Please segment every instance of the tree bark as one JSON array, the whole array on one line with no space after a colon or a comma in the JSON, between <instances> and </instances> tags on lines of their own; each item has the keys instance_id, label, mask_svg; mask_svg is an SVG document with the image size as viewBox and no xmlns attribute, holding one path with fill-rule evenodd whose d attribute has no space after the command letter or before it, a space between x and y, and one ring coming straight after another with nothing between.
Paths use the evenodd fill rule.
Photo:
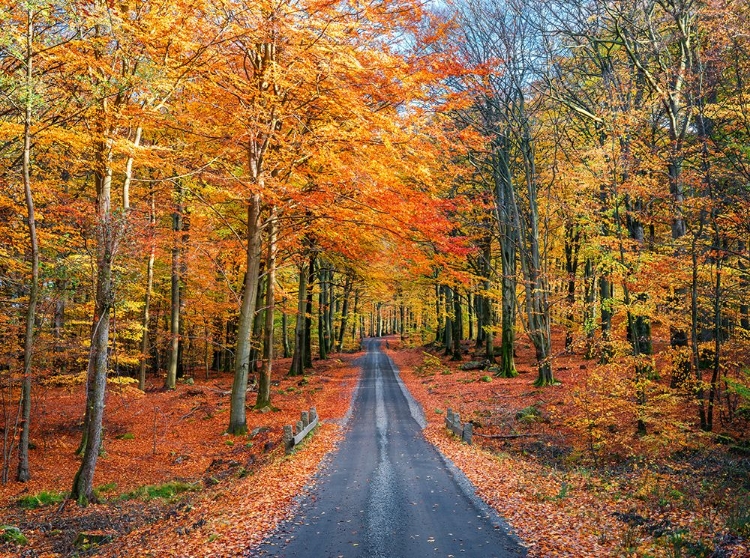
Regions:
<instances>
[{"instance_id":1,"label":"tree bark","mask_svg":"<svg viewBox=\"0 0 750 558\"><path fill-rule=\"evenodd\" d=\"M24 120L22 174L23 172L23 185L27 214L27 222L32 269L29 284L29 298L26 312L24 342L24 364L21 399L21 428L19 444L19 459L16 478L20 483L30 480L29 459L29 445L31 410L32 366L34 335L38 297L39 273L39 245L36 228L35 209L31 186L31 123L33 116L32 110L33 62L34 57L33 48L34 32L32 7L27 7L26 49L26 71L25 82L26 94Z\"/></svg>"},{"instance_id":2,"label":"tree bark","mask_svg":"<svg viewBox=\"0 0 750 558\"><path fill-rule=\"evenodd\" d=\"M271 395L270 390L273 361L274 329L275 291L277 247L277 210L273 207L269 221L269 235L267 261L267 276L266 299L265 320L263 350L263 367L259 377L258 391L255 408L260 409L271 406Z\"/></svg>"},{"instance_id":3,"label":"tree bark","mask_svg":"<svg viewBox=\"0 0 750 558\"><path fill-rule=\"evenodd\" d=\"M462 318L463 316L460 295L457 291L453 291L453 314L454 312L452 339L453 337L452 350L452 361L458 361L462 360L461 347L461 340L463 336Z\"/></svg>"},{"instance_id":4,"label":"tree bark","mask_svg":"<svg viewBox=\"0 0 750 558\"><path fill-rule=\"evenodd\" d=\"M87 373L87 385L86 410L82 443L83 456L81 465L74 478L70 498L84 505L96 500L93 485L94 473L102 443L102 425L105 402L110 322L110 312L114 303L114 291L112 281L112 267L117 234L111 208L112 158L112 141L104 124L107 108L105 100L102 112L97 119L101 127L98 132L100 138L97 153L97 163L95 173L95 180L97 195L96 262L97 275L96 280L95 308L92 329L90 354Z\"/></svg>"},{"instance_id":5,"label":"tree bark","mask_svg":"<svg viewBox=\"0 0 750 558\"><path fill-rule=\"evenodd\" d=\"M289 373L290 376L298 376L304 374L304 364L305 334L304 319L307 288L307 280L308 274L307 265L303 265L299 270L298 304L295 327L295 342L291 365Z\"/></svg>"},{"instance_id":6,"label":"tree bark","mask_svg":"<svg viewBox=\"0 0 750 558\"><path fill-rule=\"evenodd\" d=\"M139 389L145 392L146 386L146 376L149 348L149 330L150 306L153 288L155 255L156 253L155 230L156 223L155 200L154 192L152 188L150 195L149 236L150 251L147 266L147 278L142 325L141 351L139 377Z\"/></svg>"},{"instance_id":7,"label":"tree bark","mask_svg":"<svg viewBox=\"0 0 750 558\"><path fill-rule=\"evenodd\" d=\"M329 337L327 337L328 331L327 319L329 299L328 294L329 284L327 278L327 268L321 263L318 274L319 280L318 305L318 332L319 354L321 360L327 359L327 350Z\"/></svg>"},{"instance_id":8,"label":"tree bark","mask_svg":"<svg viewBox=\"0 0 750 558\"><path fill-rule=\"evenodd\" d=\"M171 252L172 257L171 268L171 303L170 336L170 353L165 384L166 389L175 389L180 355L180 329L181 307L180 299L181 245L181 233L183 229L183 189L181 184L178 180L175 191L176 203L173 215L173 244Z\"/></svg>"},{"instance_id":9,"label":"tree bark","mask_svg":"<svg viewBox=\"0 0 750 558\"><path fill-rule=\"evenodd\" d=\"M312 327L313 305L313 291L315 279L315 271L317 256L313 250L310 255L306 288L306 298L304 320L304 328L305 332L304 339L304 343L303 364L305 369L313 368L312 349Z\"/></svg>"},{"instance_id":10,"label":"tree bark","mask_svg":"<svg viewBox=\"0 0 750 558\"><path fill-rule=\"evenodd\" d=\"M341 325L338 333L337 346L336 348L337 352L341 352L343 347L343 343L349 316L348 312L349 308L349 301L353 285L353 280L351 274L347 273L345 280L343 298L341 317ZM356 315L356 307L354 312ZM356 299L355 301L355 307L356 305Z\"/></svg>"},{"instance_id":11,"label":"tree bark","mask_svg":"<svg viewBox=\"0 0 750 558\"><path fill-rule=\"evenodd\" d=\"M250 352L255 314L259 279L261 239L260 208L261 204L260 194L254 192L248 201L247 218L247 268L243 290L242 304L239 318L235 356L235 370L230 402L230 418L228 432L237 435L246 433L247 429L246 416L246 399L250 360Z\"/></svg>"}]
</instances>

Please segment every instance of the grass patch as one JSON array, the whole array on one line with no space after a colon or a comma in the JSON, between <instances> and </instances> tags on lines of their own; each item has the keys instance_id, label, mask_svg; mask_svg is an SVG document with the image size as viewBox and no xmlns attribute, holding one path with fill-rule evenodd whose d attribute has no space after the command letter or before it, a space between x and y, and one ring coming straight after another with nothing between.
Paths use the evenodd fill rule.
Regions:
<instances>
[{"instance_id":1,"label":"grass patch","mask_svg":"<svg viewBox=\"0 0 750 558\"><path fill-rule=\"evenodd\" d=\"M57 504L63 501L67 497L66 493L58 492L41 491L37 494L20 497L17 502L19 506L25 509L34 509L46 506Z\"/></svg>"},{"instance_id":2,"label":"grass patch","mask_svg":"<svg viewBox=\"0 0 750 558\"><path fill-rule=\"evenodd\" d=\"M0 528L0 540L18 545L25 545L29 542L27 538L16 526L2 525Z\"/></svg>"},{"instance_id":3,"label":"grass patch","mask_svg":"<svg viewBox=\"0 0 750 558\"><path fill-rule=\"evenodd\" d=\"M124 500L139 499L144 500L161 499L170 500L182 493L200 491L200 486L196 484L173 481L158 485L149 485L140 487L133 491L123 494L119 499Z\"/></svg>"}]
</instances>

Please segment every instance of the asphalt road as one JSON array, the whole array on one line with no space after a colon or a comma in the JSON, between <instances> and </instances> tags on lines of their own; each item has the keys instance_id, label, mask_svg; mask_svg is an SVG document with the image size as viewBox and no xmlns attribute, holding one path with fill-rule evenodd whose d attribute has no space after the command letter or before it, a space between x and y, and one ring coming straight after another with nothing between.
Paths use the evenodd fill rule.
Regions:
<instances>
[{"instance_id":1,"label":"asphalt road","mask_svg":"<svg viewBox=\"0 0 750 558\"><path fill-rule=\"evenodd\" d=\"M422 435L423 415L401 381L391 360L381 350L381 340L367 339L367 354L359 360L362 373L346 435L312 492L301 504L296 517L285 523L260 546L249 551L248 556L272 556L292 558L405 558L462 556L488 558L525 556L523 548L508 534L502 519L475 497L471 485Z\"/></svg>"}]
</instances>

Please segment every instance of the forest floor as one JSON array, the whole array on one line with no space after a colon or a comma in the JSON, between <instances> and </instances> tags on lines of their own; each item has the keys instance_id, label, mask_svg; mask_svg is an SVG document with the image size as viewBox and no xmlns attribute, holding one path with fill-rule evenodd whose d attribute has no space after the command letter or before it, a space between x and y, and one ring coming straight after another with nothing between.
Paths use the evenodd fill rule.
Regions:
<instances>
[{"instance_id":1,"label":"forest floor","mask_svg":"<svg viewBox=\"0 0 750 558\"><path fill-rule=\"evenodd\" d=\"M576 355L559 355L555 361L556 378L561 385L539 388L532 385L536 377L530 349L517 351L517 378L499 378L483 370L461 371L459 365L483 360L466 344L464 362L453 362L436 349L402 347L398 339L392 338L389 351L411 393L421 403L428 421L425 436L459 467L477 487L479 495L505 517L529 548L529 557L596 557L607 556L736 558L750 556L750 459L716 443L715 437L682 438L673 447L657 429L651 436L638 437L635 417L626 415L617 407L590 410L609 417L605 435L598 433L596 443L587 438L593 423L580 419L597 365ZM449 408L474 425L474 445L466 445L445 429L445 415ZM692 421L697 411L688 399L669 405L670 413L680 416L683 422ZM622 380L614 375L608 379L614 383ZM664 423L675 417L663 416Z\"/></svg>"},{"instance_id":2,"label":"forest floor","mask_svg":"<svg viewBox=\"0 0 750 558\"><path fill-rule=\"evenodd\" d=\"M104 451L97 464L96 485L102 502L83 508L64 500L80 461L74 454L80 441L84 403L83 386L51 387L39 386L35 393L35 421L32 432L31 481L23 484L12 481L0 487L0 555L36 557L101 555L124 556L235 556L259 540L282 519L341 436L340 421L348 409L359 371L351 363L357 355L341 354L330 360L317 362L308 376L276 378L272 387L273 412L248 411L248 436L226 436L232 375L212 372L210 379L196 375L193 386L181 381L173 392L152 385L145 393L130 386L111 386L107 402ZM283 425L295 423L310 406L315 406L322 423L298 451L287 457L281 443ZM23 545L13 544L18 532L28 541ZM276 362L277 370L285 370L289 363L283 359ZM253 404L256 393L248 392L248 403Z\"/></svg>"},{"instance_id":3,"label":"forest floor","mask_svg":"<svg viewBox=\"0 0 750 558\"><path fill-rule=\"evenodd\" d=\"M672 431L666 423L692 423L696 411L688 399L670 403L663 416L651 415L649 436L637 437L631 407L617 405L616 392L607 391L611 406L590 408L587 396L602 388L596 364L577 355L558 355L554 366L561 385L535 389L531 347L519 342L517 378L500 379L483 370L463 371L458 366L481 358L466 344L463 363L452 362L436 350L411 347L390 336L388 351L429 421L424 435L469 476L483 498L500 512L528 547L531 557L640 556L737 558L750 555L749 459L715 443L716 436L696 437L694 425ZM31 461L33 479L24 485L12 481L0 488L0 519L2 556L238 556L257 543L293 510L300 494L314 485L317 468L342 438L341 420L349 407L358 372L353 363L357 353L317 362L305 378L277 377L271 399L279 411L248 413L248 436L226 436L231 375L213 373L208 380L195 375L194 384L180 383L174 392L152 387L144 393L127 385L111 387L106 414L104 453L98 464L96 481L102 502L83 508L62 501L80 461L73 455L80 439L83 410L83 386L42 387L36 389ZM314 404L323 423L294 454L286 456L281 445L282 428ZM444 421L448 407L475 424L474 445L468 446L446 432ZM14 526L28 540L24 546L12 543L16 531L5 527ZM606 380L615 386L621 379L610 370ZM659 430L652 426L657 418L665 425ZM285 370L288 363L281 360L276 370Z\"/></svg>"}]
</instances>

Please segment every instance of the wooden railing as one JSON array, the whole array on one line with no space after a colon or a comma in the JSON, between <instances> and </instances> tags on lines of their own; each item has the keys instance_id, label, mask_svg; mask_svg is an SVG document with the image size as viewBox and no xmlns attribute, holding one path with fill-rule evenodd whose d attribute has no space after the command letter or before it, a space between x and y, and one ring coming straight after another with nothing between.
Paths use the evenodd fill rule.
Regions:
<instances>
[{"instance_id":1,"label":"wooden railing","mask_svg":"<svg viewBox=\"0 0 750 558\"><path fill-rule=\"evenodd\" d=\"M301 418L294 426L290 425L283 426L283 440L286 453L289 454L293 449L297 445L312 431L319 422L317 412L315 407L311 407L309 411L305 411L301 412Z\"/></svg>"}]
</instances>

